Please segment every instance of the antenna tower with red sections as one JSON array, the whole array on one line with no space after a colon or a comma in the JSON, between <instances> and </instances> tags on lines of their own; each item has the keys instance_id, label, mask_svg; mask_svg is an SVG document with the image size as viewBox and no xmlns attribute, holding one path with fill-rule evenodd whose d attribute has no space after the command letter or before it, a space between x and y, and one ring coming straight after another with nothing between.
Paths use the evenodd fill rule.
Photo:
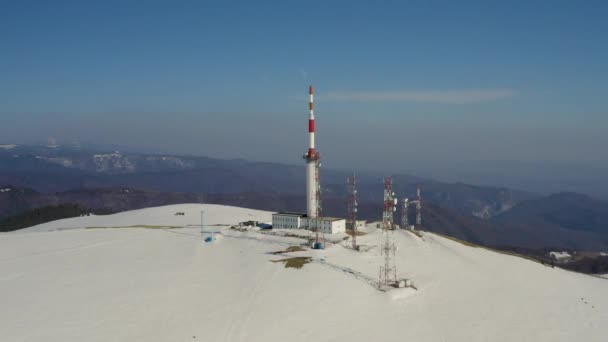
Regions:
<instances>
[{"instance_id":1,"label":"antenna tower with red sections","mask_svg":"<svg viewBox=\"0 0 608 342\"><path fill-rule=\"evenodd\" d=\"M394 221L393 223L394 213L396 210L397 200L392 189L392 178L386 177L384 180L384 206L382 227L383 233L383 239L381 249L381 253L384 257L384 265L380 266L379 275L379 280L378 285L380 288L384 286L390 286L397 282L396 267L394 262L396 250L396 245L392 242L391 237L394 231Z\"/></svg>"}]
</instances>

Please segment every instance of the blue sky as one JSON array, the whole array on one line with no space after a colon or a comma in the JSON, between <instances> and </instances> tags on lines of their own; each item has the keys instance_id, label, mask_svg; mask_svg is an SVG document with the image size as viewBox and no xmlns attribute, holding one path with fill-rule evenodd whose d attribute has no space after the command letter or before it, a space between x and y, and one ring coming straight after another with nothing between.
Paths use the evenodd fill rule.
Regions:
<instances>
[{"instance_id":1,"label":"blue sky","mask_svg":"<svg viewBox=\"0 0 608 342\"><path fill-rule=\"evenodd\" d=\"M604 1L403 1L395 2L319 1L230 2L192 1L0 1L0 142L32 142L54 137L59 140L124 145L155 151L297 163L306 146L307 84L314 84L317 92L318 147L329 166L408 170L410 161L429 162L512 160L517 161L587 162L608 165L603 148L608 146L606 84L608 76L608 4Z\"/></svg>"}]
</instances>

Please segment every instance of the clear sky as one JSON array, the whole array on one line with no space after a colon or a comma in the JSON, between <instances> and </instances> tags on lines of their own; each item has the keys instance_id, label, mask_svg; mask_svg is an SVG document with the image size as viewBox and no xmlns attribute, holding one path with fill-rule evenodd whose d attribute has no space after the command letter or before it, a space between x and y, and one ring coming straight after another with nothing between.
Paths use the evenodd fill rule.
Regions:
<instances>
[{"instance_id":1,"label":"clear sky","mask_svg":"<svg viewBox=\"0 0 608 342\"><path fill-rule=\"evenodd\" d=\"M138 147L154 151L297 163L307 146L307 85L316 87L317 145L328 166L405 169L415 160L424 163L496 160L608 163L605 149L608 144L608 1L400 1L396 2L318 1L23 1L0 1L0 143L41 141L51 137L63 142L77 141Z\"/></svg>"}]
</instances>

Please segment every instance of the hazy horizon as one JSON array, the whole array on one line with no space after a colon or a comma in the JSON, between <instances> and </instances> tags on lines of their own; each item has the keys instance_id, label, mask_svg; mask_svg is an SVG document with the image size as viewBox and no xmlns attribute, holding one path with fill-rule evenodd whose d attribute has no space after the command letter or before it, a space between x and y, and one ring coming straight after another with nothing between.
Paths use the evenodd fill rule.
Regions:
<instances>
[{"instance_id":1,"label":"hazy horizon","mask_svg":"<svg viewBox=\"0 0 608 342\"><path fill-rule=\"evenodd\" d=\"M463 183L480 186L501 187L541 194L548 194L564 192L577 192L608 200L608 183L605 178L608 168L598 163L586 162L542 162L534 161L526 162L507 160L488 160L484 161L476 160L444 161L440 160L430 161L414 161L402 168L394 168L379 166L358 167L350 165L336 165L334 160L328 159L322 168L353 172L361 172L383 176L400 174L414 176L431 180L452 183ZM45 146L50 144L68 147L78 147L103 152L119 151L124 154L136 153L219 158L201 153L185 153L181 151L162 150L134 146L114 145L101 145L89 142L75 141L63 141L52 138L46 141L42 140L23 143L27 145ZM296 166L304 166L301 156L292 156L286 160L270 160L247 158L235 158L228 156L220 156L219 159L242 159L253 162L274 163ZM0 144L15 143L17 141L0 141Z\"/></svg>"},{"instance_id":2,"label":"hazy horizon","mask_svg":"<svg viewBox=\"0 0 608 342\"><path fill-rule=\"evenodd\" d=\"M307 85L316 87L317 146L327 167L431 172L458 164L464 174L478 172L473 164L506 161L525 163L608 166L602 147L608 145L605 84L608 73L608 47L603 42L608 31L608 6L605 2L493 3L478 1L463 3L385 3L378 7L356 2L227 4L187 3L180 7L162 2L139 4L119 2L83 3L58 1L31 6L21 3L4 4L0 13L0 38L4 42L0 68L0 114L4 119L0 129L0 141L26 143L54 137L61 141L82 141L105 145L130 146L151 151L298 164L307 144Z\"/></svg>"}]
</instances>

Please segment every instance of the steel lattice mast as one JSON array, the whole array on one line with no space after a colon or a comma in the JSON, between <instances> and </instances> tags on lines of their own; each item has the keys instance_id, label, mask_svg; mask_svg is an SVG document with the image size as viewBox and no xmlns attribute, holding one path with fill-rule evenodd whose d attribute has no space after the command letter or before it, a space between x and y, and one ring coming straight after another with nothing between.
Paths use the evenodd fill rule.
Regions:
<instances>
[{"instance_id":1,"label":"steel lattice mast","mask_svg":"<svg viewBox=\"0 0 608 342\"><path fill-rule=\"evenodd\" d=\"M357 201L356 178L354 174L347 178L348 190L348 213L350 217L352 232L352 247L354 251L358 249L356 238L357 238L357 207L358 205Z\"/></svg>"},{"instance_id":2,"label":"steel lattice mast","mask_svg":"<svg viewBox=\"0 0 608 342\"><path fill-rule=\"evenodd\" d=\"M405 201L403 210L407 213L407 206L415 204L416 208L415 229L420 229L422 224L422 203L421 190L420 185L417 185L416 192L416 200L411 201L407 202L407 198ZM405 215L407 220L407 214L401 214ZM402 224L404 219L405 218L402 217Z\"/></svg>"},{"instance_id":3,"label":"steel lattice mast","mask_svg":"<svg viewBox=\"0 0 608 342\"><path fill-rule=\"evenodd\" d=\"M402 207L401 218L401 228L403 229L407 229L409 226L408 211L409 201L408 203L408 198L404 198L402 203L403 203Z\"/></svg>"},{"instance_id":4,"label":"steel lattice mast","mask_svg":"<svg viewBox=\"0 0 608 342\"><path fill-rule=\"evenodd\" d=\"M386 177L384 180L384 200L383 223L383 229L390 230L394 230L394 213L396 209L396 198L393 196L395 195L392 189L392 178Z\"/></svg>"},{"instance_id":5,"label":"steel lattice mast","mask_svg":"<svg viewBox=\"0 0 608 342\"><path fill-rule=\"evenodd\" d=\"M384 178L384 200L383 221L382 225L383 233L383 240L381 249L381 253L384 257L384 266L380 266L379 283L379 287L384 286L388 286L397 281L396 268L394 261L396 248L394 244L391 240L391 235L394 229L393 217L397 202L392 191L392 178L386 177L388 178Z\"/></svg>"},{"instance_id":6,"label":"steel lattice mast","mask_svg":"<svg viewBox=\"0 0 608 342\"><path fill-rule=\"evenodd\" d=\"M420 229L422 224L422 207L421 190L419 184L417 187L417 191L416 210L416 223L417 229Z\"/></svg>"}]
</instances>

